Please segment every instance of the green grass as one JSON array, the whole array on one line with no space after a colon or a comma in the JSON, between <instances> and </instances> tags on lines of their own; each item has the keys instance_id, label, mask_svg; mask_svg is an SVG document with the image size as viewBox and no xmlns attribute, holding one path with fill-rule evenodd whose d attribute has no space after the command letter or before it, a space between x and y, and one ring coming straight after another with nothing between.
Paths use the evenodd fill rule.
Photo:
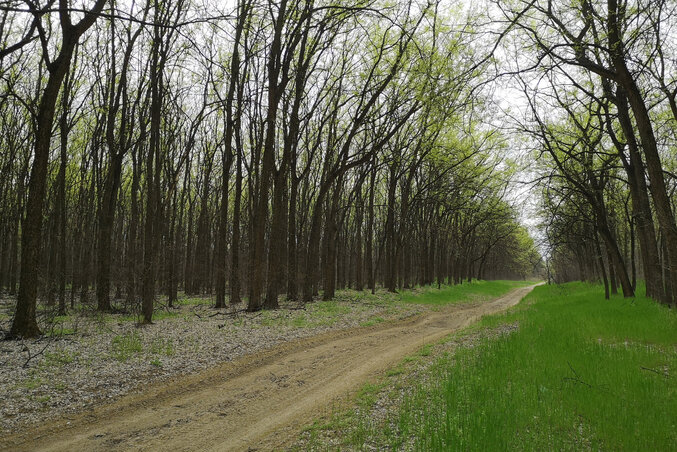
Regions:
<instances>
[{"instance_id":1,"label":"green grass","mask_svg":"<svg viewBox=\"0 0 677 452\"><path fill-rule=\"evenodd\" d=\"M20 382L18 386L22 387L26 389L31 390L36 389L42 386L44 382L42 380L39 376L34 375L30 375L29 377L24 380Z\"/></svg>"},{"instance_id":2,"label":"green grass","mask_svg":"<svg viewBox=\"0 0 677 452\"><path fill-rule=\"evenodd\" d=\"M44 354L44 359L42 365L46 367L60 367L74 362L78 354L77 352L70 352L66 350L56 350L58 351L50 352L46 351Z\"/></svg>"},{"instance_id":3,"label":"green grass","mask_svg":"<svg viewBox=\"0 0 677 452\"><path fill-rule=\"evenodd\" d=\"M640 296L630 301L617 296L605 302L602 287L578 283L561 286L540 286L507 315L492 316L481 322L481 327L493 328L502 323L520 324L517 331L502 335L485 335L470 347L461 347L453 355L445 354L433 357L424 377L412 378L401 401L382 423L369 422L370 410L360 410L360 415L351 414L342 444L360 450L377 437L380 445L394 450L407 449L431 451L470 450L677 450L677 313Z\"/></svg>"},{"instance_id":4,"label":"green grass","mask_svg":"<svg viewBox=\"0 0 677 452\"><path fill-rule=\"evenodd\" d=\"M379 316L375 316L361 323L360 326L367 327L376 325L385 321L385 319L384 318Z\"/></svg>"},{"instance_id":5,"label":"green grass","mask_svg":"<svg viewBox=\"0 0 677 452\"><path fill-rule=\"evenodd\" d=\"M143 351L143 344L140 335L135 331L122 335L118 335L113 338L111 344L112 354L113 358L121 362L127 361L134 355Z\"/></svg>"},{"instance_id":6,"label":"green grass","mask_svg":"<svg viewBox=\"0 0 677 452\"><path fill-rule=\"evenodd\" d=\"M192 297L183 295L179 297L175 302L174 305L179 306L185 305L190 306L203 305L207 305L209 306L214 305L214 300L210 297Z\"/></svg>"},{"instance_id":7,"label":"green grass","mask_svg":"<svg viewBox=\"0 0 677 452\"><path fill-rule=\"evenodd\" d=\"M174 342L172 338L155 338L150 341L144 341L140 334L136 331L132 331L124 334L115 336L111 342L111 354L114 359L121 362L125 362L134 357L142 355L153 358L150 363L157 366L161 366L160 356L172 357L176 352Z\"/></svg>"},{"instance_id":8,"label":"green grass","mask_svg":"<svg viewBox=\"0 0 677 452\"><path fill-rule=\"evenodd\" d=\"M62 337L72 335L74 335L78 332L73 328L66 327L62 324L58 325L48 331L44 334L48 337Z\"/></svg>"},{"instance_id":9,"label":"green grass","mask_svg":"<svg viewBox=\"0 0 677 452\"><path fill-rule=\"evenodd\" d=\"M160 311L155 311L153 315L153 321L157 321L165 319L170 319L180 317L180 313L178 312L171 311L165 310L158 310Z\"/></svg>"},{"instance_id":10,"label":"green grass","mask_svg":"<svg viewBox=\"0 0 677 452\"><path fill-rule=\"evenodd\" d=\"M401 295L401 300L407 303L419 303L435 305L472 301L480 301L498 297L517 287L521 287L533 284L531 281L507 281L503 280L493 281L475 280L470 283L465 282L459 285L445 285L438 289L435 287L426 287L415 291L405 292Z\"/></svg>"},{"instance_id":11,"label":"green grass","mask_svg":"<svg viewBox=\"0 0 677 452\"><path fill-rule=\"evenodd\" d=\"M341 315L345 315L351 311L351 307L341 304L333 300L331 301L324 301L315 303L311 308L309 316L311 323L322 326L327 325L331 325L335 323Z\"/></svg>"},{"instance_id":12,"label":"green grass","mask_svg":"<svg viewBox=\"0 0 677 452\"><path fill-rule=\"evenodd\" d=\"M440 306L451 303L486 300L500 296L514 288L532 284L532 282L514 281L474 281L463 285L444 286L440 289L429 287L406 290L399 293L392 293L381 291L374 295L366 291L362 292L348 289L339 291L335 300L327 301L319 301L307 304L305 310L296 312L292 311L292 315L280 315L276 312L262 311L261 325L266 327L283 326L298 328L308 328L333 325L343 316L357 310L367 309L371 306L387 307L383 314L395 314L408 305L414 303ZM383 316L375 316L360 323L362 327L372 326L385 321ZM239 326L236 320L234 325Z\"/></svg>"},{"instance_id":13,"label":"green grass","mask_svg":"<svg viewBox=\"0 0 677 452\"><path fill-rule=\"evenodd\" d=\"M280 311L262 311L261 325L269 327L280 326L285 326L297 328L307 328L321 326L330 326L337 322L342 315L348 314L351 310L351 306L334 300L329 301L319 301L307 305L305 310L299 311L290 311L291 315L280 315Z\"/></svg>"},{"instance_id":14,"label":"green grass","mask_svg":"<svg viewBox=\"0 0 677 452\"><path fill-rule=\"evenodd\" d=\"M154 311L152 321L158 321L166 319L172 319L177 318L181 316L181 312L171 311L164 308ZM143 318L141 314L126 314L117 316L117 320L120 322L126 322L139 323ZM112 316L116 316L115 314Z\"/></svg>"},{"instance_id":15,"label":"green grass","mask_svg":"<svg viewBox=\"0 0 677 452\"><path fill-rule=\"evenodd\" d=\"M174 344L172 338L164 338L160 337L153 340L150 345L150 353L154 355L158 355L173 356L175 353Z\"/></svg>"},{"instance_id":16,"label":"green grass","mask_svg":"<svg viewBox=\"0 0 677 452\"><path fill-rule=\"evenodd\" d=\"M430 356L432 353L432 345L430 344L426 344L418 351L419 356L424 356L422 357Z\"/></svg>"}]
</instances>

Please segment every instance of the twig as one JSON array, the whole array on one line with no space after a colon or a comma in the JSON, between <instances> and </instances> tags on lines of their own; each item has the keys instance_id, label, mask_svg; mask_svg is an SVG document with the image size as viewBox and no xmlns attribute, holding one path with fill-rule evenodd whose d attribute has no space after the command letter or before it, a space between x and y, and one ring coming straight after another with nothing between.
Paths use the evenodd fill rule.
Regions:
<instances>
[{"instance_id":1,"label":"twig","mask_svg":"<svg viewBox=\"0 0 677 452\"><path fill-rule=\"evenodd\" d=\"M670 378L670 376L667 371L662 371L662 372L652 368L648 368L643 366L640 366L640 369L652 372L658 375L662 376L666 378Z\"/></svg>"},{"instance_id":2,"label":"twig","mask_svg":"<svg viewBox=\"0 0 677 452\"><path fill-rule=\"evenodd\" d=\"M27 368L30 361L35 358L42 355L45 351L51 344L50 340L46 344L40 351L34 354L31 354L30 349L26 344L22 341L24 348L24 352L25 350L28 354L28 358L24 363L22 367Z\"/></svg>"},{"instance_id":3,"label":"twig","mask_svg":"<svg viewBox=\"0 0 677 452\"><path fill-rule=\"evenodd\" d=\"M562 380L565 381L572 381L586 386L590 388L594 388L592 385L586 382L581 379L576 371L568 361L567 363L568 365L573 374L574 374L575 378L569 377L563 377Z\"/></svg>"},{"instance_id":4,"label":"twig","mask_svg":"<svg viewBox=\"0 0 677 452\"><path fill-rule=\"evenodd\" d=\"M238 316L238 314L247 312L247 310L245 309L239 309L241 310L237 310L230 312L217 313L225 316L236 317Z\"/></svg>"}]
</instances>

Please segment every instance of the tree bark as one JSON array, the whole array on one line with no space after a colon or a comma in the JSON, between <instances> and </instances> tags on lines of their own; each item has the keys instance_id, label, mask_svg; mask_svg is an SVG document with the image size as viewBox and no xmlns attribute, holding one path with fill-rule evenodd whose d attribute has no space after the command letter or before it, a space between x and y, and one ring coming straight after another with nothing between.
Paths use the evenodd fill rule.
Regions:
<instances>
[{"instance_id":1,"label":"tree bark","mask_svg":"<svg viewBox=\"0 0 677 452\"><path fill-rule=\"evenodd\" d=\"M660 226L666 238L667 256L670 268L669 275L672 292L666 295L666 301L672 304L677 304L677 242L677 227L672 211L663 173L663 169L660 158L653 128L649 114L640 90L626 64L619 20L620 12L620 7L617 0L608 0L608 23L609 27L608 36L611 53L611 60L617 74L618 82L625 92L633 112L645 157L650 183L649 187Z\"/></svg>"},{"instance_id":2,"label":"tree bark","mask_svg":"<svg viewBox=\"0 0 677 452\"><path fill-rule=\"evenodd\" d=\"M646 286L646 295L656 299L668 302L663 286L663 280L658 251L657 240L644 171L644 166L636 139L635 134L629 114L627 100L623 91L619 89L616 94L618 114L618 118L626 140L630 157L629 165L624 165L628 178L628 184L632 199L633 215L636 222Z\"/></svg>"}]
</instances>

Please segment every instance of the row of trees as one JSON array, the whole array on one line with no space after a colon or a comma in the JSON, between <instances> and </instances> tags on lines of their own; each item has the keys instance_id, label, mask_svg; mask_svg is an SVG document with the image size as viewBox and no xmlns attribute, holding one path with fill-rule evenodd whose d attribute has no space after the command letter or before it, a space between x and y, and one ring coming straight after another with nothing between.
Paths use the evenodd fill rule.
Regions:
<instances>
[{"instance_id":1,"label":"row of trees","mask_svg":"<svg viewBox=\"0 0 677 452\"><path fill-rule=\"evenodd\" d=\"M544 229L550 246L551 268L557 280L596 279L604 281L607 297L620 287L624 297L634 296L639 272L646 282L646 294L666 304L677 304L677 230L674 211L676 202L674 169L677 125L677 87L675 51L677 16L677 2L665 0L609 0L602 2L583 1L571 3L544 1L499 2L504 19L510 24L514 44L523 49L515 74L528 105L526 116L515 118L521 132L528 136L540 164L536 170L542 191L542 209L545 219Z\"/></svg>"},{"instance_id":2,"label":"row of trees","mask_svg":"<svg viewBox=\"0 0 677 452\"><path fill-rule=\"evenodd\" d=\"M320 0L238 1L231 11L181 0L122 3L99 0L88 11L74 7L66 0L50 0L43 4L16 0L1 10L0 185L0 286L18 299L9 337L32 337L40 334L36 313L37 296L63 313L76 303L95 301L98 311L140 310L146 323L151 322L157 292L166 295L170 307L182 289L186 294L214 294L216 308L245 300L248 311L277 308L280 296L308 302L318 295L330 300L338 288L375 289L378 283L392 291L418 284L457 282L475 277L525 277L539 257L504 196L510 167L496 153L504 144L500 136L480 125L484 103L476 82L488 61L463 29L454 30L455 20L433 3L325 2Z\"/></svg>"}]
</instances>

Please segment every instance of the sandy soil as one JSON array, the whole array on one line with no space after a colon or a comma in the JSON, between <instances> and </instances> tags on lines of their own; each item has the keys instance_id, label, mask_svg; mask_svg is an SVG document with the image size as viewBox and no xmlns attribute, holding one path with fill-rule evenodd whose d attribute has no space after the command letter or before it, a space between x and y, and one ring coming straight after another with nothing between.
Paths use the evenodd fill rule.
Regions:
<instances>
[{"instance_id":1,"label":"sandy soil","mask_svg":"<svg viewBox=\"0 0 677 452\"><path fill-rule=\"evenodd\" d=\"M292 342L212 368L201 373L150 386L143 392L126 396L111 404L96 407L83 413L0 439L0 449L17 450L71 451L148 450L203 450L222 451L265 450L282 449L298 435L300 429L334 403L353 393L366 381L387 369L418 349L472 323L484 315L500 312L519 302L533 287L518 288L503 297L481 304L457 305L399 322L383 324L376 327L347 329Z\"/></svg>"}]
</instances>

